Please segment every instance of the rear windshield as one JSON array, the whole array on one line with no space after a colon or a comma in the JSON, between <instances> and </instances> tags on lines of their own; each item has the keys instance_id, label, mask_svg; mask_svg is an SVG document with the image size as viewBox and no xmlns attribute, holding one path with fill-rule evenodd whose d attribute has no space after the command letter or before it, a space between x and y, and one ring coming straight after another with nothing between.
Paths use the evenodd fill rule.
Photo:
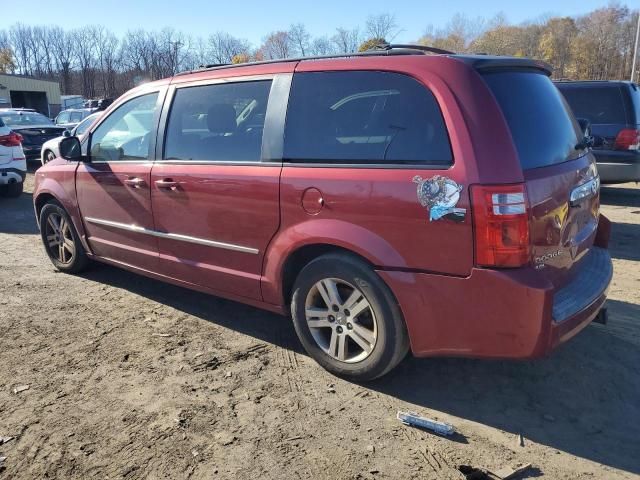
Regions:
<instances>
[{"instance_id":1,"label":"rear windshield","mask_svg":"<svg viewBox=\"0 0 640 480\"><path fill-rule=\"evenodd\" d=\"M593 124L627 124L624 103L621 89L618 85L594 87L592 86L567 86L561 84L557 86L562 92L577 118L584 118L588 120Z\"/></svg>"},{"instance_id":2,"label":"rear windshield","mask_svg":"<svg viewBox=\"0 0 640 480\"><path fill-rule=\"evenodd\" d=\"M53 125L50 119L38 113L32 112L0 112L0 117L7 126L14 127L38 125Z\"/></svg>"},{"instance_id":3,"label":"rear windshield","mask_svg":"<svg viewBox=\"0 0 640 480\"><path fill-rule=\"evenodd\" d=\"M578 157L583 153L575 147L582 136L581 130L562 95L548 77L542 73L516 71L485 73L484 78L499 104L508 123L523 170L543 167L564 162Z\"/></svg>"}]
</instances>

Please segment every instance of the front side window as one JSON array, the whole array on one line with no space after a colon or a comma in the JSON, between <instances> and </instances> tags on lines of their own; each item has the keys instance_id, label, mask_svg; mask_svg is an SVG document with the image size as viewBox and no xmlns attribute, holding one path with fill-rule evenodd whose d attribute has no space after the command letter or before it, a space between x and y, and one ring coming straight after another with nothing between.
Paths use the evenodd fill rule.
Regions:
<instances>
[{"instance_id":1,"label":"front side window","mask_svg":"<svg viewBox=\"0 0 640 480\"><path fill-rule=\"evenodd\" d=\"M174 98L168 120L163 159L170 160L230 161L259 161L261 157L261 147L266 111L271 84L269 80L186 87L177 89Z\"/></svg>"},{"instance_id":2,"label":"front side window","mask_svg":"<svg viewBox=\"0 0 640 480\"><path fill-rule=\"evenodd\" d=\"M434 95L424 86L409 76L388 72L352 71L348 72L319 72L295 74L286 122L284 156L286 161L314 163L403 164L419 164L449 166L453 161L449 139L439 106Z\"/></svg>"},{"instance_id":3,"label":"front side window","mask_svg":"<svg viewBox=\"0 0 640 480\"><path fill-rule=\"evenodd\" d=\"M153 121L156 111L158 92L141 96L128 101L111 113L97 128L91 135L91 157L92 161L150 160L150 140L153 129Z\"/></svg>"}]
</instances>

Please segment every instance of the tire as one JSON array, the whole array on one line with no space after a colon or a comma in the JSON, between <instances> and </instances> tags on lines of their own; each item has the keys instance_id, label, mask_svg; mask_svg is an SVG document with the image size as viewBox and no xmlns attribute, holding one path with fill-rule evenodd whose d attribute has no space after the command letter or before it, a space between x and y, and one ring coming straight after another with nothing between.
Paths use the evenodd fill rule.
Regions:
<instances>
[{"instance_id":1,"label":"tire","mask_svg":"<svg viewBox=\"0 0 640 480\"><path fill-rule=\"evenodd\" d=\"M43 156L42 157L42 161L43 165L47 163L56 158L55 154L50 150L46 150L48 151L45 151Z\"/></svg>"},{"instance_id":2,"label":"tire","mask_svg":"<svg viewBox=\"0 0 640 480\"><path fill-rule=\"evenodd\" d=\"M61 272L70 273L79 273L87 267L89 261L84 248L69 216L59 203L53 201L45 204L40 213L40 231L43 244L46 252L54 266ZM60 238L64 239L62 248L60 245ZM56 230L56 224L59 228Z\"/></svg>"},{"instance_id":3,"label":"tire","mask_svg":"<svg viewBox=\"0 0 640 480\"><path fill-rule=\"evenodd\" d=\"M307 353L323 367L333 374L354 381L368 381L379 377L390 371L406 356L409 347L408 336L401 312L390 290L370 266L356 258L345 254L328 254L313 260L302 269L294 285L291 306L291 314L296 332Z\"/></svg>"},{"instance_id":4,"label":"tire","mask_svg":"<svg viewBox=\"0 0 640 480\"><path fill-rule=\"evenodd\" d=\"M24 184L23 182L18 182L5 185L3 191L3 195L7 197L15 198L20 196L23 192Z\"/></svg>"}]
</instances>

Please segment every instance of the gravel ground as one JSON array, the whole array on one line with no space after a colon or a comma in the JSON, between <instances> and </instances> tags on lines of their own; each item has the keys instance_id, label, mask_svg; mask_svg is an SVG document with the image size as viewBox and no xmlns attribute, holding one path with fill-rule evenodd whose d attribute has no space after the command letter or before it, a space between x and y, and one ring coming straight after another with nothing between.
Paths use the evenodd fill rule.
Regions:
<instances>
[{"instance_id":1,"label":"gravel ground","mask_svg":"<svg viewBox=\"0 0 640 480\"><path fill-rule=\"evenodd\" d=\"M608 326L592 325L549 358L533 362L512 362L453 359L407 359L390 375L371 384L357 385L330 376L303 353L289 320L245 306L154 281L106 266L97 266L77 277L56 273L42 250L31 207L32 174L22 198L0 200L0 436L15 437L0 447L0 478L105 478L364 479L377 478L463 479L457 468L462 464L493 469L527 463L533 466L520 478L597 479L640 478L640 188L630 185L602 189L603 211L612 219L615 274L610 294ZM455 424L459 434L449 439L400 425L394 415L401 408ZM14 388L25 385L30 389L14 394Z\"/></svg>"}]
</instances>

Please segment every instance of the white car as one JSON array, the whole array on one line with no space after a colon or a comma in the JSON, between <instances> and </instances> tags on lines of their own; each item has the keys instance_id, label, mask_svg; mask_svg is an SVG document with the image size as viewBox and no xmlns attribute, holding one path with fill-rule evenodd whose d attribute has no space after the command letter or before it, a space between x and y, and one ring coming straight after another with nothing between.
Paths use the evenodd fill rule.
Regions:
<instances>
[{"instance_id":1,"label":"white car","mask_svg":"<svg viewBox=\"0 0 640 480\"><path fill-rule=\"evenodd\" d=\"M41 150L41 163L43 165L59 156L59 143L62 138L69 136L76 136L81 137L99 116L104 112L98 111L89 115L70 131L66 131L63 136L54 138L44 143Z\"/></svg>"},{"instance_id":2,"label":"white car","mask_svg":"<svg viewBox=\"0 0 640 480\"><path fill-rule=\"evenodd\" d=\"M26 159L22 146L22 136L14 132L8 127L4 123L0 117L0 194L12 197L18 197L22 192L27 170Z\"/></svg>"}]
</instances>

